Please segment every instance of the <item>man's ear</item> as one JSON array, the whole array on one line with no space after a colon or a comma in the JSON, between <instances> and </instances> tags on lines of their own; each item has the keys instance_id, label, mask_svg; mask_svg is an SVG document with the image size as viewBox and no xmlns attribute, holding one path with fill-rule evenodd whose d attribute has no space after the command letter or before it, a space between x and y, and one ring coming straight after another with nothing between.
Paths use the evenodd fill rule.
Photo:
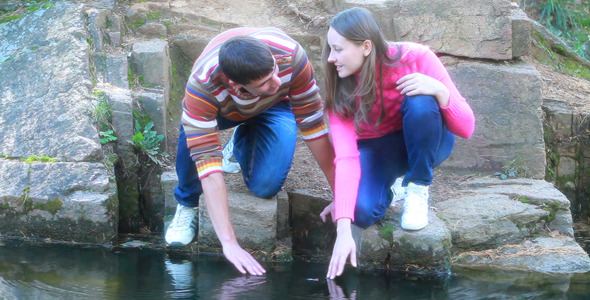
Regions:
<instances>
[{"instance_id":1,"label":"man's ear","mask_svg":"<svg viewBox=\"0 0 590 300\"><path fill-rule=\"evenodd\" d=\"M363 54L366 58L371 53L373 46L372 42L370 40L364 40L362 44L363 50Z\"/></svg>"},{"instance_id":2,"label":"man's ear","mask_svg":"<svg viewBox=\"0 0 590 300\"><path fill-rule=\"evenodd\" d=\"M242 88L242 85L239 84L230 79L228 79L228 82L231 88L232 87L238 89Z\"/></svg>"}]
</instances>

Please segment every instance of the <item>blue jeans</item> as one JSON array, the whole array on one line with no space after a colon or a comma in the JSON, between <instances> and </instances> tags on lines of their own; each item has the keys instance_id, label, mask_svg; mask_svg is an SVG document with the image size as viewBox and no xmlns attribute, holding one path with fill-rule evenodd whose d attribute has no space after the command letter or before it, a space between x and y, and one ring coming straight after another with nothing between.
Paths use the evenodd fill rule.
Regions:
<instances>
[{"instance_id":1,"label":"blue jeans","mask_svg":"<svg viewBox=\"0 0 590 300\"><path fill-rule=\"evenodd\" d=\"M296 143L297 129L294 115L288 101L282 101L256 116L241 122L234 122L221 117L217 118L219 131L237 126L234 138L234 155L240 165L244 181L249 190L256 196L266 198L276 195L282 186L291 167ZM185 133L181 125L179 135L176 159L176 170L179 183L175 189L175 197L179 204L189 207L198 206L199 198L203 191L201 183L198 177L195 164L191 158L187 145Z\"/></svg>"},{"instance_id":2,"label":"blue jeans","mask_svg":"<svg viewBox=\"0 0 590 300\"><path fill-rule=\"evenodd\" d=\"M358 146L360 154L361 176L355 211L355 220L354 224L362 228L366 228L372 225L383 217L393 198L390 188L397 177L405 175L402 185L405 186L410 182L423 185L431 185L433 177L433 168L439 165L450 156L454 145L455 136L446 129L436 98L430 96L405 96L401 108L401 112L403 120L403 129L378 138L358 140Z\"/></svg>"}]
</instances>

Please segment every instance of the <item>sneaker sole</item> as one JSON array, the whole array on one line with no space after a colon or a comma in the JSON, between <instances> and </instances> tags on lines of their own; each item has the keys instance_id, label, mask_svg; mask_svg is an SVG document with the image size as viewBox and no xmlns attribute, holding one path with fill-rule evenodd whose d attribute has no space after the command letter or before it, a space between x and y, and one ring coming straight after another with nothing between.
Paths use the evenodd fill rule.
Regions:
<instances>
[{"instance_id":1,"label":"sneaker sole","mask_svg":"<svg viewBox=\"0 0 590 300\"><path fill-rule=\"evenodd\" d=\"M167 244L168 247L172 247L177 248L186 246L189 244L186 244L186 245L179 242L175 242Z\"/></svg>"},{"instance_id":2,"label":"sneaker sole","mask_svg":"<svg viewBox=\"0 0 590 300\"><path fill-rule=\"evenodd\" d=\"M401 225L402 229L407 230L415 231L418 230L425 228L428 224L427 222L426 224L417 226L409 226L405 225L407 226Z\"/></svg>"}]
</instances>

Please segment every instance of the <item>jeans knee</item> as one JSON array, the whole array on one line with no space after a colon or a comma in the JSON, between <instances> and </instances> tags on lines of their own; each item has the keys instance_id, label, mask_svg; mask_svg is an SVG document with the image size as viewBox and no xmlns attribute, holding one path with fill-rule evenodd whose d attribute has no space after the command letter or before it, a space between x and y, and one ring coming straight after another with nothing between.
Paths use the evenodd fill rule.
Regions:
<instances>
[{"instance_id":1,"label":"jeans knee","mask_svg":"<svg viewBox=\"0 0 590 300\"><path fill-rule=\"evenodd\" d=\"M262 198L270 198L274 196L279 192L280 188L280 185L278 188L266 186L260 187L255 187L249 186L250 191L256 196Z\"/></svg>"},{"instance_id":2,"label":"jeans knee","mask_svg":"<svg viewBox=\"0 0 590 300\"><path fill-rule=\"evenodd\" d=\"M247 180L245 182L248 189L256 196L262 198L269 198L274 196L278 193L282 186L282 182L277 182L274 180Z\"/></svg>"},{"instance_id":3,"label":"jeans knee","mask_svg":"<svg viewBox=\"0 0 590 300\"><path fill-rule=\"evenodd\" d=\"M364 216L355 216L355 222L354 220L353 224L363 229L365 229L369 227L376 222L371 218L367 218Z\"/></svg>"},{"instance_id":4,"label":"jeans knee","mask_svg":"<svg viewBox=\"0 0 590 300\"><path fill-rule=\"evenodd\" d=\"M407 96L404 98L404 102L402 106L403 117L405 121L410 121L417 122L420 124L433 120L433 115L440 115L440 110L436 98L432 96L420 95L415 96Z\"/></svg>"},{"instance_id":5,"label":"jeans knee","mask_svg":"<svg viewBox=\"0 0 590 300\"><path fill-rule=\"evenodd\" d=\"M374 207L365 207L357 205L355 209L355 219L354 224L359 227L365 229L372 225L382 218L382 214L378 213Z\"/></svg>"}]
</instances>

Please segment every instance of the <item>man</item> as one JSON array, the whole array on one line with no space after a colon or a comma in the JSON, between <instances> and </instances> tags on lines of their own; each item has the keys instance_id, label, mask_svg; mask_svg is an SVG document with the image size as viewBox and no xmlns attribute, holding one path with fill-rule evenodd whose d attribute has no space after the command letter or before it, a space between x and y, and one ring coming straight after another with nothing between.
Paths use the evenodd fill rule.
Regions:
<instances>
[{"instance_id":1,"label":"man","mask_svg":"<svg viewBox=\"0 0 590 300\"><path fill-rule=\"evenodd\" d=\"M203 194L213 227L221 243L225 257L242 273L261 275L266 271L250 254L241 248L236 239L229 215L227 191L222 173L222 148L218 136L218 131L237 126L232 139L234 156L240 165L246 186L258 197L271 197L277 194L284 182L290 169L296 144L297 128L332 186L334 177L334 155L323 113L313 68L303 48L283 32L275 28L239 28L227 31L212 39L194 64L186 88L183 104L182 124L179 136L176 166L179 182L175 190L175 197L179 203L173 220L166 233L166 242L171 245L185 245L191 242L195 235L195 219L199 196Z\"/></svg>"}]
</instances>

